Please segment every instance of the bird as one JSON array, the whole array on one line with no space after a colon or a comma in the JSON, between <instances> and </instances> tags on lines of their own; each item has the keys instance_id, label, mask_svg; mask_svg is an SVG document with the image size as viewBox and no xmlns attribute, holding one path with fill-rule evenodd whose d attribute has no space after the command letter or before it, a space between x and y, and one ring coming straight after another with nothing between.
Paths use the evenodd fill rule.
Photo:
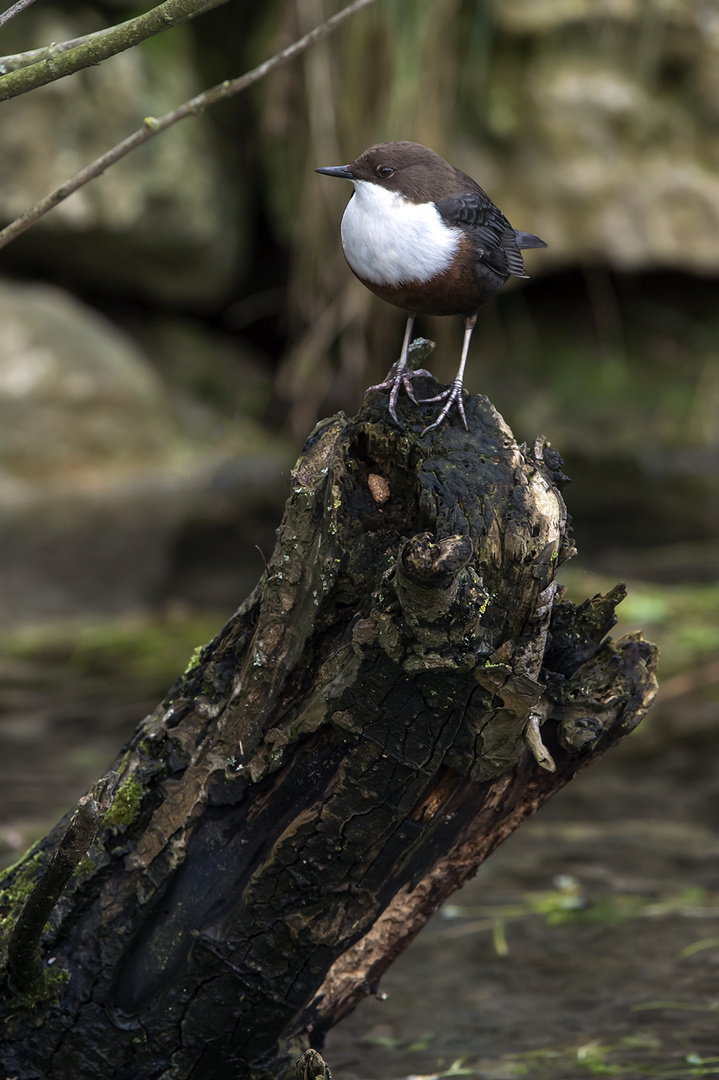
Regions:
<instances>
[{"instance_id":1,"label":"bird","mask_svg":"<svg viewBox=\"0 0 719 1080\"><path fill-rule=\"evenodd\" d=\"M318 167L315 172L352 181L354 189L341 221L341 238L344 255L352 272L372 293L407 312L407 323L400 357L383 382L370 386L366 392L389 390L388 413L397 424L398 393L402 387L414 404L445 401L436 419L423 430L422 435L438 427L455 406L467 430L463 396L463 380L471 337L479 310L511 276L526 278L521 250L548 246L536 235L516 230L476 181L427 147L410 141L398 140L372 145L348 165ZM424 369L411 370L407 357L417 314L464 316L464 336L459 369L449 388L432 398L416 399L411 380L432 375Z\"/></svg>"}]
</instances>

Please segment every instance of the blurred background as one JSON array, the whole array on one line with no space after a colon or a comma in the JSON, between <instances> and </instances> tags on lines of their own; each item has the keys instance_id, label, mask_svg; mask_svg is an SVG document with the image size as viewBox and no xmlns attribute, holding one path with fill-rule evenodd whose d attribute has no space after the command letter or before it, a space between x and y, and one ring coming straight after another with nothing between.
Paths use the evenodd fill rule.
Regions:
<instances>
[{"instance_id":1,"label":"blurred background","mask_svg":"<svg viewBox=\"0 0 719 1080\"><path fill-rule=\"evenodd\" d=\"M4 866L53 823L104 769L128 734L252 588L273 545L295 458L315 421L342 408L351 414L399 354L404 316L365 291L343 263L338 228L351 186L315 175L315 166L347 163L371 143L399 137L427 144L477 179L517 228L541 235L549 248L525 255L530 281L512 280L480 314L466 379L467 389L489 395L522 443L544 433L564 457L573 484L565 491L579 550L564 579L578 601L623 579L630 584L619 631L641 629L663 648L661 697L641 731L544 819L607 816L606 791L611 789L614 819L641 840L640 818L684 820L693 837L714 828L719 665L719 4L711 0L378 0L325 41L240 96L170 129L86 186L0 253L0 858ZM5 103L0 114L0 221L3 225L142 123L272 55L342 6L337 0L233 0L88 70ZM134 4L40 1L1 29L0 50L5 56L84 34L139 13ZM683 886L719 892L719 878L706 849L689 868L687 835L673 833L657 844L657 863L629 892ZM429 366L440 379L452 378L460 351L461 319L426 319L416 329L438 344ZM364 1033L361 1075L400 1075L392 1062L372 1065L367 1046L408 1048L402 1036ZM611 870L586 878L611 891L617 881ZM594 865L611 866L611 855L590 844ZM423 1068L439 1069L430 1039Z\"/></svg>"}]
</instances>

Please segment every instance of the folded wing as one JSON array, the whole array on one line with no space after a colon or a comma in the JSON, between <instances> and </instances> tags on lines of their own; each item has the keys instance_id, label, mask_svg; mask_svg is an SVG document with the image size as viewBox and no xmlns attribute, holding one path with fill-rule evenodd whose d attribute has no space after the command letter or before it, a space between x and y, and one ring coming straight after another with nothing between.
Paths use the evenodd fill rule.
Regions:
<instances>
[{"instance_id":1,"label":"folded wing","mask_svg":"<svg viewBox=\"0 0 719 1080\"><path fill-rule=\"evenodd\" d=\"M449 226L460 227L469 232L476 245L478 260L505 278L511 275L527 279L520 249L546 247L546 243L534 235L514 230L504 215L481 189L477 189L448 197L435 204L442 219Z\"/></svg>"}]
</instances>

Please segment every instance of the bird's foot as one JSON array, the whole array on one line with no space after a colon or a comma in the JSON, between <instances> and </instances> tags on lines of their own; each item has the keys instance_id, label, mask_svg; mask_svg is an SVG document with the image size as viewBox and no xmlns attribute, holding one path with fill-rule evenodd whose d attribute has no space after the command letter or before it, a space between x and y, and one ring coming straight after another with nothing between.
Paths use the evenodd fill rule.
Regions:
<instances>
[{"instance_id":1,"label":"bird's foot","mask_svg":"<svg viewBox=\"0 0 719 1080\"><path fill-rule=\"evenodd\" d=\"M365 395L373 391L390 390L388 410L395 423L399 423L396 410L400 390L402 386L410 400L416 405L418 401L414 394L412 386L412 380L419 377L433 377L430 372L424 369L413 370L407 367L399 367L395 365L390 371L384 381L366 388Z\"/></svg>"},{"instance_id":2,"label":"bird's foot","mask_svg":"<svg viewBox=\"0 0 719 1080\"><path fill-rule=\"evenodd\" d=\"M462 379L455 379L445 391L433 397L425 399L420 399L420 403L429 403L447 400L434 422L428 425L421 433L423 435L437 428L449 413L453 405L457 408L466 431L468 427L462 398L463 388Z\"/></svg>"}]
</instances>

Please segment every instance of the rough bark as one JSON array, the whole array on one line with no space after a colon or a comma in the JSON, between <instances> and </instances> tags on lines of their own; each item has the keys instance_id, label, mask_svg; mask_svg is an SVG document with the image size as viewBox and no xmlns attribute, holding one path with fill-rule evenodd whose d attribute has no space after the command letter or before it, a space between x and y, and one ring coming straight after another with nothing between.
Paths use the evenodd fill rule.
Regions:
<instances>
[{"instance_id":1,"label":"rough bark","mask_svg":"<svg viewBox=\"0 0 719 1080\"><path fill-rule=\"evenodd\" d=\"M573 552L562 495L561 459L542 441L521 448L487 398L471 398L466 405L470 431L454 426L421 438L426 416L408 404L403 428L386 423L383 398L351 420L338 416L317 426L297 464L275 551L255 592L193 661L164 703L145 719L94 795L109 806L90 849L76 867L42 932L41 963L13 979L12 955L35 956L31 918L13 925L27 897L44 890L42 875L69 821L62 823L0 881L0 917L5 917L0 1008L0 1058L9 1077L228 1080L294 1076L294 1058L377 986L383 972L444 900L527 815L639 722L654 693L656 649L637 634L614 643L607 637L623 587L576 607L563 599L554 572Z\"/></svg>"}]
</instances>

